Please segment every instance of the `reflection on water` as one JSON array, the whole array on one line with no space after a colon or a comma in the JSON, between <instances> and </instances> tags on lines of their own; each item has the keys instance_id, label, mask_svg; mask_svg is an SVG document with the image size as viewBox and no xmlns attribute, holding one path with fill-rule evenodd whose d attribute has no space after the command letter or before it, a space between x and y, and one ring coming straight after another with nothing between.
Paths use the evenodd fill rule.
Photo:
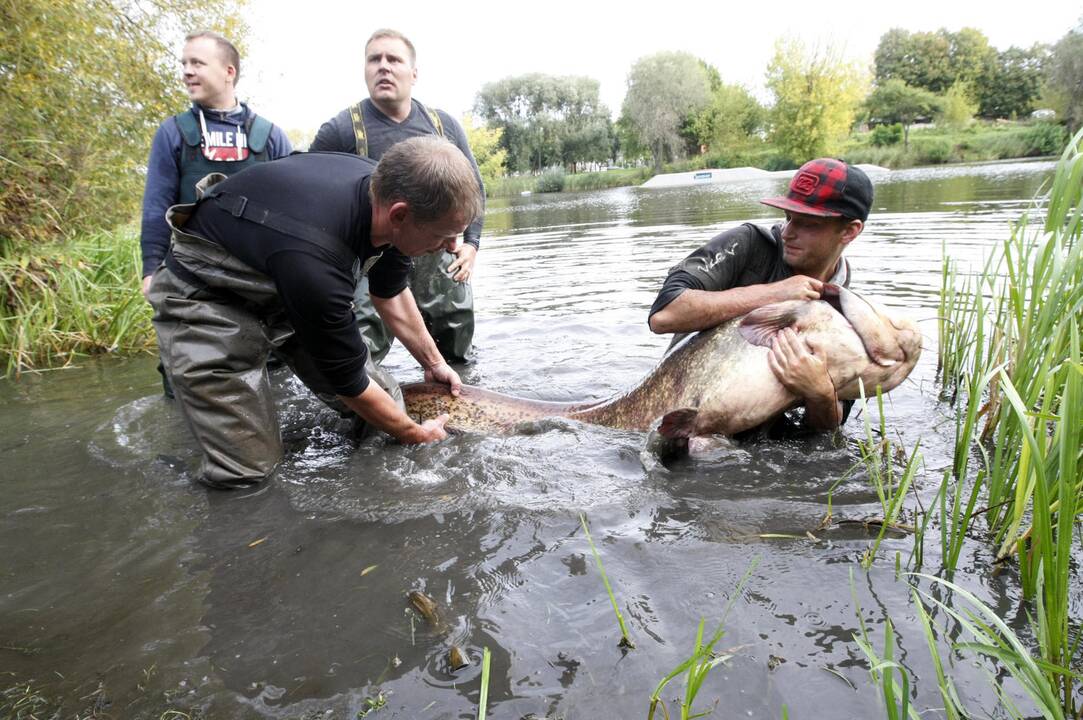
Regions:
<instances>
[{"instance_id":1,"label":"reflection on water","mask_svg":"<svg viewBox=\"0 0 1083 720\"><path fill-rule=\"evenodd\" d=\"M869 540L854 524L816 532L830 499L836 518L858 520L880 514L875 495L855 465L864 416L855 413L841 437L742 445L729 442L667 468L644 469L641 434L548 420L515 437L455 436L433 447L404 448L377 437L358 442L294 380L276 374L288 454L274 483L249 494L209 493L190 481L197 455L176 408L159 397L151 359L86 363L86 367L0 384L4 500L0 533L0 672L14 681L34 679L73 708L96 691L113 717L158 717L165 708L200 708L212 718L356 716L382 690L389 717L473 718L479 696L481 648L493 650L490 718L641 716L657 680L688 656L700 617L714 623L753 557L760 562L730 616L725 644L735 657L712 673L700 695L705 709L718 697L735 716L778 717L784 704L804 718L877 716L879 699L851 637L858 624L850 596L851 570L867 622L879 626L886 610L898 621L902 657L918 679L918 707L939 707L932 666L912 618L907 586L893 576L896 552L904 563L912 547L908 537L885 540L881 563L866 574L855 567ZM659 358L668 339L648 333L645 314L669 266L719 231L745 221L772 222L779 215L757 199L784 191L784 180L651 191L633 188L490 202L477 276L478 350L463 379L496 390L561 401L606 398L634 384ZM925 497L950 459L952 419L934 393L935 313L942 247L975 266L1052 172L1048 162L907 170L878 177L876 207L865 232L849 249L856 287L914 316L927 335L926 354L911 379L887 398L888 425L907 447L922 439ZM975 543L957 579L1012 618L1018 591L1010 575L990 576L988 552ZM578 521L584 511L638 648L625 656L616 648L619 631ZM996 702L979 667L960 664L952 668L961 696L990 709ZM408 609L405 593L422 589L441 604L446 627L437 631ZM421 375L400 347L388 362L404 382ZM460 645L475 662L452 674L444 657L450 644ZM927 567L936 567L935 548L928 547Z\"/></svg>"}]
</instances>

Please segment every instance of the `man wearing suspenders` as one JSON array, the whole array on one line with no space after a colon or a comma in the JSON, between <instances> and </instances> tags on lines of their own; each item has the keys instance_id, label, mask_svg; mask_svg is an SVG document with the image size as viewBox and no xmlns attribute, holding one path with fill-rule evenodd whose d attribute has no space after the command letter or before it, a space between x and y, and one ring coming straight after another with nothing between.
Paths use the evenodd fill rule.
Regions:
<instances>
[{"instance_id":1,"label":"man wearing suspenders","mask_svg":"<svg viewBox=\"0 0 1083 720\"><path fill-rule=\"evenodd\" d=\"M170 229L166 221L166 210L174 204L195 202L196 182L212 172L231 175L253 164L284 157L292 151L291 144L282 130L237 101L235 90L240 71L240 58L237 50L226 38L204 30L187 36L182 56L182 77L193 105L189 109L162 122L154 137L148 162L142 213L141 239L143 295L147 296L151 278L166 256L170 243ZM163 374L165 395L173 396L167 377Z\"/></svg>"},{"instance_id":2,"label":"man wearing suspenders","mask_svg":"<svg viewBox=\"0 0 1083 720\"><path fill-rule=\"evenodd\" d=\"M348 108L322 125L308 151L332 151L352 153L378 161L392 145L412 137L430 135L442 136L457 146L472 164L483 197L482 180L462 127L455 119L442 111L426 107L412 98L412 89L417 75L415 46L404 36L395 30L382 29L375 32L365 45L365 78L370 97ZM480 240L483 219L479 216L464 232L462 243L447 252L415 259L410 278L410 285L426 325L442 355L449 362L463 362L471 346L474 326L472 289L469 285ZM363 277L358 284L355 301L359 327L374 361L379 362L386 356L393 339L373 309L367 282Z\"/></svg>"}]
</instances>

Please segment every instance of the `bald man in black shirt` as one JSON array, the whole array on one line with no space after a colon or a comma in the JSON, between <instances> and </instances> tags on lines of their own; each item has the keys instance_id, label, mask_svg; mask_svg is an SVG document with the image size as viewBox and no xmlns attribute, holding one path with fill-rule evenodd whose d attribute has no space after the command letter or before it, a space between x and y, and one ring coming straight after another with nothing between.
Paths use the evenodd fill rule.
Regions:
<instances>
[{"instance_id":1,"label":"bald man in black shirt","mask_svg":"<svg viewBox=\"0 0 1083 720\"><path fill-rule=\"evenodd\" d=\"M458 237L480 212L483 205L471 165L458 149L442 139L427 136L398 144L378 163L353 155L334 153L299 154L253 167L228 179L205 178L198 204L173 206L168 213L174 241L164 266L155 273L149 292L162 356L186 418L204 452L200 480L216 488L254 485L268 476L283 454L264 361L270 348L277 349L301 380L324 398L330 396L370 424L407 444L444 439L444 417L418 425L366 372L367 351L356 327L352 304L355 263L368 275L373 303L384 322L425 369L425 379L448 383L456 395L462 382L442 358L423 321L406 283L412 258L455 247Z\"/></svg>"}]
</instances>

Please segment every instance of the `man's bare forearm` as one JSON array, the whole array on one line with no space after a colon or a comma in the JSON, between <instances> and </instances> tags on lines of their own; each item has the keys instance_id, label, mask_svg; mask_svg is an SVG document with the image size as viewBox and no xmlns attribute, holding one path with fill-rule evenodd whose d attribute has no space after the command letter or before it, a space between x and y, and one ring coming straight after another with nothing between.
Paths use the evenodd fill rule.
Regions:
<instances>
[{"instance_id":1,"label":"man's bare forearm","mask_svg":"<svg viewBox=\"0 0 1083 720\"><path fill-rule=\"evenodd\" d=\"M429 429L414 422L380 386L371 381L364 391L355 397L339 396L347 406L369 424L397 439L404 444L416 444L442 439L443 433L438 436Z\"/></svg>"},{"instance_id":2,"label":"man's bare forearm","mask_svg":"<svg viewBox=\"0 0 1083 720\"><path fill-rule=\"evenodd\" d=\"M667 305L650 317L649 324L654 333L692 332L712 328L722 323L751 311L771 301L767 285L754 285L722 291L687 289Z\"/></svg>"},{"instance_id":3,"label":"man's bare forearm","mask_svg":"<svg viewBox=\"0 0 1083 720\"><path fill-rule=\"evenodd\" d=\"M824 283L820 280L802 275L796 275L773 283L751 285L716 291L691 289L685 290L667 305L649 318L649 325L654 333L690 332L708 329L768 304L790 300L818 300Z\"/></svg>"},{"instance_id":4,"label":"man's bare forearm","mask_svg":"<svg viewBox=\"0 0 1083 720\"><path fill-rule=\"evenodd\" d=\"M399 294L391 298L380 298L371 296L374 308L392 333L404 346L423 368L429 369L444 362L435 342L428 332L410 289L406 288Z\"/></svg>"}]
</instances>

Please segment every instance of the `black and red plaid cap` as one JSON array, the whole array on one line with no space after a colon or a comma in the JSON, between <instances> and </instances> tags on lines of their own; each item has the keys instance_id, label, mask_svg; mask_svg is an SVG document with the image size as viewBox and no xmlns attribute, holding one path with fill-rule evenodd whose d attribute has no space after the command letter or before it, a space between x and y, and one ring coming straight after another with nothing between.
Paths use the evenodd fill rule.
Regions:
<instances>
[{"instance_id":1,"label":"black and red plaid cap","mask_svg":"<svg viewBox=\"0 0 1083 720\"><path fill-rule=\"evenodd\" d=\"M761 203L788 211L823 217L845 217L866 221L873 199L873 187L867 175L858 167L830 158L822 158L806 162L792 178L787 195L764 199Z\"/></svg>"}]
</instances>

